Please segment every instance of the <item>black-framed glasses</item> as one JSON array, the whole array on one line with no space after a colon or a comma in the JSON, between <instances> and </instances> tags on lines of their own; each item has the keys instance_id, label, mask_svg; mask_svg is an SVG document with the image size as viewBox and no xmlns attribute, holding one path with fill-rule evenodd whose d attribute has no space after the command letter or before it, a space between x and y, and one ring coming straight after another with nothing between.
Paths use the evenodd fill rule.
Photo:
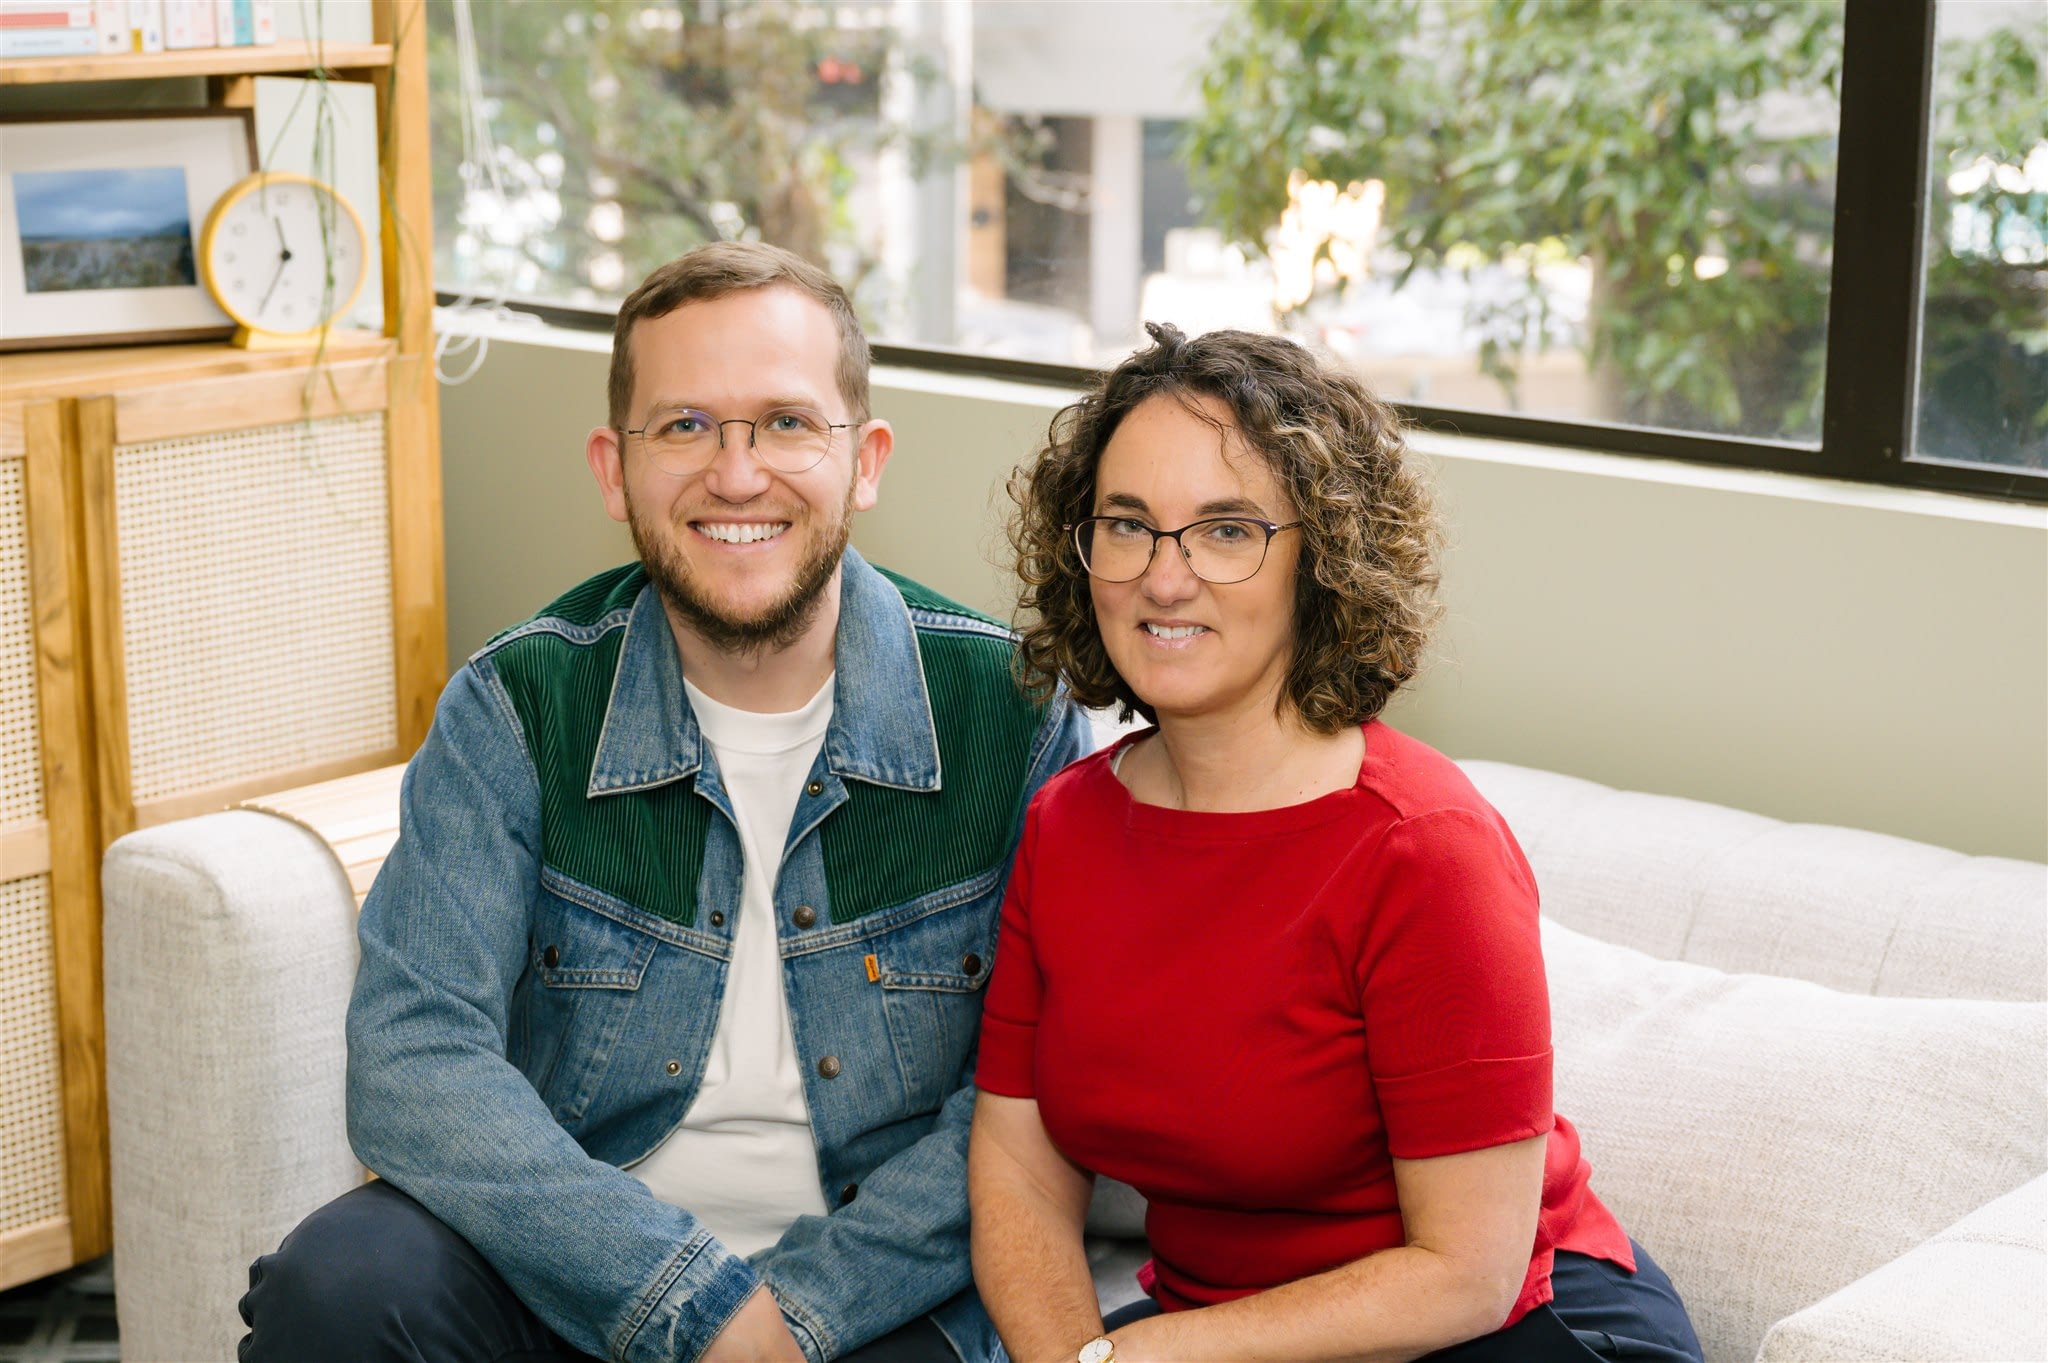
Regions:
<instances>
[{"instance_id":1,"label":"black-framed glasses","mask_svg":"<svg viewBox=\"0 0 2048 1363\"><path fill-rule=\"evenodd\" d=\"M1218 585L1241 582L1256 574L1262 566L1274 534L1301 526L1300 521L1281 524L1250 517L1218 517L1202 519L1175 530L1160 530L1130 516L1095 516L1068 526L1084 569L1098 580L1120 583L1136 580L1148 570L1160 540L1174 540L1190 570L1203 581Z\"/></svg>"},{"instance_id":2,"label":"black-framed glasses","mask_svg":"<svg viewBox=\"0 0 2048 1363\"><path fill-rule=\"evenodd\" d=\"M812 408L786 405L769 411L754 419L719 419L697 408L657 409L640 429L620 428L623 435L638 436L658 467L668 473L682 475L697 473L712 462L724 447L724 427L733 424L748 425L751 450L771 469L788 474L800 474L818 465L830 450L834 432L863 425L859 422L835 423Z\"/></svg>"}]
</instances>

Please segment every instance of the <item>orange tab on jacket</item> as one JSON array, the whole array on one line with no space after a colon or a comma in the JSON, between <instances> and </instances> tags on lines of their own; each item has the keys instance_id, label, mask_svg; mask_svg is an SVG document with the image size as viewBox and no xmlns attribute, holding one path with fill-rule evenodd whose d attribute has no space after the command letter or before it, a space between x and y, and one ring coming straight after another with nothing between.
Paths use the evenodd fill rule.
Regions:
<instances>
[{"instance_id":1,"label":"orange tab on jacket","mask_svg":"<svg viewBox=\"0 0 2048 1363\"><path fill-rule=\"evenodd\" d=\"M879 982L879 973L877 957L873 954L867 954L863 959L868 981L872 982Z\"/></svg>"}]
</instances>

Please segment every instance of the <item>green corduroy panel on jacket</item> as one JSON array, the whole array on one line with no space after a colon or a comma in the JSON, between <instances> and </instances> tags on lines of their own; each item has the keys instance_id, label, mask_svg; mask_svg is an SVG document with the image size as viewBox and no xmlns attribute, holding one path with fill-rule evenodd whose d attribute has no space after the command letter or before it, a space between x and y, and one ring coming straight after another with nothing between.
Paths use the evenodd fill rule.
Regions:
<instances>
[{"instance_id":1,"label":"green corduroy panel on jacket","mask_svg":"<svg viewBox=\"0 0 2048 1363\"><path fill-rule=\"evenodd\" d=\"M595 889L683 926L694 926L698 883L712 810L688 779L649 789L588 798L586 792L626 631L622 625L585 644L543 630L498 645L491 658L523 727L540 782L543 859L548 866ZM565 594L537 615L587 627L618 609L630 609L646 580L643 570L635 566L603 573Z\"/></svg>"},{"instance_id":2,"label":"green corduroy panel on jacket","mask_svg":"<svg viewBox=\"0 0 2048 1363\"><path fill-rule=\"evenodd\" d=\"M1008 639L927 626L918 629L918 642L940 750L942 790L916 793L849 781L850 802L827 819L820 831L832 922L845 923L988 871L1002 860L1018 815L1033 742L1044 713L1021 693L1010 673L1013 645ZM912 607L957 615L992 625L997 623L894 573L882 570Z\"/></svg>"},{"instance_id":3,"label":"green corduroy panel on jacket","mask_svg":"<svg viewBox=\"0 0 2048 1363\"><path fill-rule=\"evenodd\" d=\"M826 818L819 832L832 921L843 924L996 868L1021 810L1023 784L1042 710L1021 694L1011 677L1012 644L1003 636L926 626L917 630L922 666L936 724L943 788L935 792L903 791L849 779L847 803ZM541 781L543 859L560 873L680 925L692 927L712 806L697 795L694 779L589 799L586 792L626 631L620 626L582 643L542 629L492 646L491 661L514 706ZM632 565L600 575L566 593L537 615L584 628L632 605L647 578ZM911 606L1000 627L995 622L907 579L885 572Z\"/></svg>"}]
</instances>

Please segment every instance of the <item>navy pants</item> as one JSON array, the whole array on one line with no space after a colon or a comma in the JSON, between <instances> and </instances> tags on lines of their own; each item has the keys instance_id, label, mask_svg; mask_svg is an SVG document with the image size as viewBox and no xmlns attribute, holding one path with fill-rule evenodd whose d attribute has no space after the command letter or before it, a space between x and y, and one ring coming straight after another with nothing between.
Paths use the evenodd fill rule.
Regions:
<instances>
[{"instance_id":1,"label":"navy pants","mask_svg":"<svg viewBox=\"0 0 2048 1363\"><path fill-rule=\"evenodd\" d=\"M1425 1356L1416 1363L1702 1363L1702 1351L1678 1295L1661 1269L1636 1245L1636 1274L1609 1262L1567 1252L1556 1253L1552 1276L1554 1302L1530 1312L1510 1327ZM1159 1311L1156 1303L1143 1299L1112 1314L1106 1325L1111 1329Z\"/></svg>"},{"instance_id":2,"label":"navy pants","mask_svg":"<svg viewBox=\"0 0 2048 1363\"><path fill-rule=\"evenodd\" d=\"M255 1260L239 1312L250 1329L237 1350L241 1363L592 1363L593 1359L571 1348L530 1311L475 1249L408 1196L380 1180L357 1188L314 1212L288 1235L277 1251ZM848 1363L958 1363L947 1338L927 1316L842 1357Z\"/></svg>"}]
</instances>

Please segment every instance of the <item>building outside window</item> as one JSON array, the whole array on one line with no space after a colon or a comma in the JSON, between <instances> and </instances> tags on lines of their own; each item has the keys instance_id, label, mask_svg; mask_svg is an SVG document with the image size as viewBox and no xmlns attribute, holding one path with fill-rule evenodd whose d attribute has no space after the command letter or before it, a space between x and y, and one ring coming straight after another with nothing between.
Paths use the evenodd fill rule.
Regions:
<instances>
[{"instance_id":1,"label":"building outside window","mask_svg":"<svg viewBox=\"0 0 2048 1363\"><path fill-rule=\"evenodd\" d=\"M875 0L494 0L473 10L485 111L500 149L494 165L464 164L451 0L434 0L438 283L449 292L496 293L605 314L648 269L706 239L759 236L813 257L849 283L878 342L1073 366L1111 363L1142 340L1142 320L1291 331L1351 361L1384 396L1425 409L1689 436L1780 451L1788 468L1824 444L1832 295L1861 281L1835 278L1846 43L1848 0L1755 0L1659 5L1422 0L1250 4L1243 0ZM2034 0L1936 0L1917 310L1909 457L2048 473L2048 12ZM1910 210L1915 171L1882 202Z\"/></svg>"}]
</instances>

